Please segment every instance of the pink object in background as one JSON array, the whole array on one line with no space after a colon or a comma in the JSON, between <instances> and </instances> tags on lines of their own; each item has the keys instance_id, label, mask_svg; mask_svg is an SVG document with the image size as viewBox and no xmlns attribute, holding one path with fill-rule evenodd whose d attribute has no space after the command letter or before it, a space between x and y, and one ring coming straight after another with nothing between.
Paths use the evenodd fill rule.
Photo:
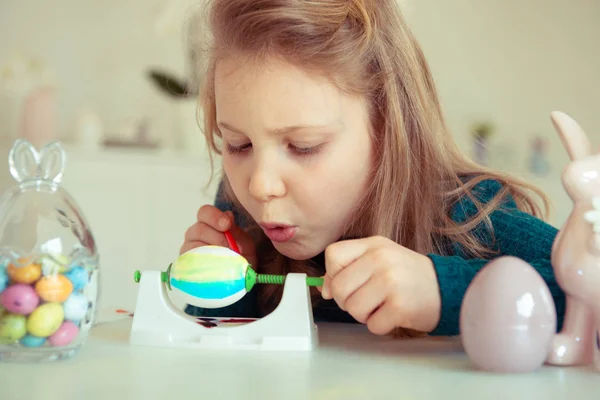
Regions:
<instances>
[{"instance_id":1,"label":"pink object in background","mask_svg":"<svg viewBox=\"0 0 600 400\"><path fill-rule=\"evenodd\" d=\"M56 102L55 91L53 87L49 86L44 86L33 90L27 95L23 102L22 115L19 132L19 137L26 139L36 147L40 148L49 142L57 139Z\"/></svg>"},{"instance_id":2,"label":"pink object in background","mask_svg":"<svg viewBox=\"0 0 600 400\"><path fill-rule=\"evenodd\" d=\"M575 365L592 363L596 352L596 369L600 371L600 351L597 347L597 336L600 329L600 154L595 153L589 140L579 124L564 113L554 112L550 117L572 161L566 168L562 175L563 185L574 204L572 212L561 229L554 243L552 253L552 263L557 281L566 293L566 312L564 326L560 333L555 336L548 363L555 365Z\"/></svg>"},{"instance_id":3,"label":"pink object in background","mask_svg":"<svg viewBox=\"0 0 600 400\"><path fill-rule=\"evenodd\" d=\"M562 175L562 183L573 203L572 212L556 237L551 252L551 262L556 279L566 296L566 308L562 330L556 334L556 317L554 305L547 286L537 272L526 262L514 257L501 257L488 263L479 273L468 288L462 304L460 321L461 337L466 352L476 366L484 370L500 372L522 372L534 370L544 362L548 364L565 366L589 364L595 360L595 367L600 372L600 345L597 340L600 333L600 153L595 153L589 140L577 122L564 113L552 112L551 119L572 161L565 169Z\"/></svg>"},{"instance_id":4,"label":"pink object in background","mask_svg":"<svg viewBox=\"0 0 600 400\"><path fill-rule=\"evenodd\" d=\"M490 372L509 373L517 373L530 372L540 367L546 360L556 328L556 316L555 305L551 294L543 279L533 267L519 258L508 256L503 256L489 262L475 277L468 288L462 303L460 319L461 340L466 353L477 368Z\"/></svg>"}]
</instances>

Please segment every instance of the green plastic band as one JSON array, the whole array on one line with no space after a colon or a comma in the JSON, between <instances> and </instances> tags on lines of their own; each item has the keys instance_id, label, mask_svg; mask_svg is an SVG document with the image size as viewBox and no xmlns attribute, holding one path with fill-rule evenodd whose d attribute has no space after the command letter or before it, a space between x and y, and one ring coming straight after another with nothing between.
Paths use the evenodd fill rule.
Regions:
<instances>
[{"instance_id":1,"label":"green plastic band","mask_svg":"<svg viewBox=\"0 0 600 400\"><path fill-rule=\"evenodd\" d=\"M245 284L246 292L250 292L254 286L257 282L257 275L253 268L249 265L248 265L246 273Z\"/></svg>"},{"instance_id":2,"label":"green plastic band","mask_svg":"<svg viewBox=\"0 0 600 400\"><path fill-rule=\"evenodd\" d=\"M170 283L170 273L172 265L173 264L169 264L169 265L166 272L161 273L161 277L162 281L166 283L169 290L172 290Z\"/></svg>"},{"instance_id":3,"label":"green plastic band","mask_svg":"<svg viewBox=\"0 0 600 400\"><path fill-rule=\"evenodd\" d=\"M320 277L307 277L306 282L307 280L307 285L310 286L318 287L323 286L324 282L324 278Z\"/></svg>"}]
</instances>

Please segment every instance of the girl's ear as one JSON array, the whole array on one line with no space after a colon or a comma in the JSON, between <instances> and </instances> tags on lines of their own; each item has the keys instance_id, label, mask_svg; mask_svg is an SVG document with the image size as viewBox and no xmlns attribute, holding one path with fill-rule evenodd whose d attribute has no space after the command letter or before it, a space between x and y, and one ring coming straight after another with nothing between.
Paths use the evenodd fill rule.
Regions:
<instances>
[{"instance_id":1,"label":"girl's ear","mask_svg":"<svg viewBox=\"0 0 600 400\"><path fill-rule=\"evenodd\" d=\"M592 146L586 134L576 121L566 114L558 111L556 111L551 113L551 119L555 128L559 134L560 138L570 157L573 161L585 158L592 154Z\"/></svg>"}]
</instances>

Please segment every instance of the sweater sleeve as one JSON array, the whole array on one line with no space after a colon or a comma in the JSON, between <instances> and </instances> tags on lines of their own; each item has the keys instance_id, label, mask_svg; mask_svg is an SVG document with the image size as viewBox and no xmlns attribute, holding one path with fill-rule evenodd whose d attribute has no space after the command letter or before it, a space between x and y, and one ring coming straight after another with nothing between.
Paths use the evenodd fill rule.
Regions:
<instances>
[{"instance_id":1,"label":"sweater sleeve","mask_svg":"<svg viewBox=\"0 0 600 400\"><path fill-rule=\"evenodd\" d=\"M518 257L526 261L535 268L547 284L555 302L558 320L558 330L561 329L565 306L565 298L564 293L556 281L551 263L551 249L558 230L543 221L517 209L514 199L508 197L500 208L490 215L495 240L492 244L490 233L483 224L475 229L475 234L488 242L497 252L494 257L509 255ZM470 259L459 245L454 244L452 255L446 256L432 254L428 255L433 262L437 275L442 303L441 317L438 326L429 334L434 335L459 335L459 322L460 310L465 292L475 276L490 260L486 259ZM484 202L491 200L501 187L497 181L486 181L477 186L481 191L476 197ZM453 219L461 222L473 215L476 211L475 205L470 201L459 202L453 213Z\"/></svg>"},{"instance_id":2,"label":"sweater sleeve","mask_svg":"<svg viewBox=\"0 0 600 400\"><path fill-rule=\"evenodd\" d=\"M259 318L257 305L256 290L252 290L243 297L237 302L225 307L212 309L206 308L202 308L191 305L186 305L184 312L189 315L203 317L220 317L255 318ZM243 226L240 220L240 215L231 203L225 200L223 194L223 183L221 182L218 188L214 205L222 211L232 211L239 226Z\"/></svg>"}]
</instances>

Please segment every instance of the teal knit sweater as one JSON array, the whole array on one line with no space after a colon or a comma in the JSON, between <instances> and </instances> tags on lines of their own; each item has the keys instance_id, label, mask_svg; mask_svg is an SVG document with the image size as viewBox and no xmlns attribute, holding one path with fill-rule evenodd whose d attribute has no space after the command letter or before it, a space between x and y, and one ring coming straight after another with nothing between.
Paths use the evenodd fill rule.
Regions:
<instances>
[{"instance_id":1,"label":"teal knit sweater","mask_svg":"<svg viewBox=\"0 0 600 400\"><path fill-rule=\"evenodd\" d=\"M557 233L557 229L538 219L518 210L513 198L506 198L501 208L490 215L495 239L493 246L490 233L482 223L474 232L480 240L484 241L497 251L494 257L505 255L516 256L530 263L540 274L548 286L555 302L558 320L558 331L562 327L565 305L565 296L556 281L550 261L552 244ZM428 254L434 265L438 281L442 304L440 320L437 326L429 335L459 335L459 320L460 308L467 288L475 276L490 260L469 258L459 244L451 244L445 255ZM228 317L260 317L256 304L256 289L234 304L220 309L203 309L188 305L184 311L189 315L211 317L217 316ZM346 322L355 323L358 322L346 312L340 309L333 300L320 302L313 309L315 321ZM501 187L497 181L487 180L474 187L474 196L484 203L492 199ZM458 222L464 221L476 213L476 207L470 199L465 198L454 206L451 217ZM215 205L222 210L232 210L238 219L239 216L229 203L224 202L219 189ZM323 253L312 259L325 271Z\"/></svg>"}]
</instances>

